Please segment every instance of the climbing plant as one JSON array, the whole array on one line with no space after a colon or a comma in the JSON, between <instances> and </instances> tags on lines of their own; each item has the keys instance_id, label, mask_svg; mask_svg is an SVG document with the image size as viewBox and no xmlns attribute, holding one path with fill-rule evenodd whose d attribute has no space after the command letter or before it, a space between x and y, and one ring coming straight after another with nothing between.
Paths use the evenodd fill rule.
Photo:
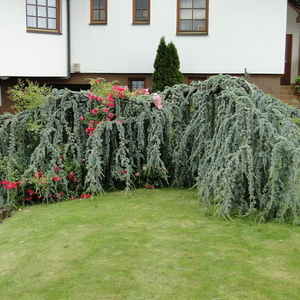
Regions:
<instances>
[{"instance_id":1,"label":"climbing plant","mask_svg":"<svg viewBox=\"0 0 300 300\"><path fill-rule=\"evenodd\" d=\"M282 103L277 99L265 94L254 85L248 83L245 79L223 75L219 75L202 82L190 85L180 84L168 87L161 93L151 94L146 90L138 90L133 93L115 82L107 83L102 78L90 79L91 87L89 91L74 92L69 90L53 90L37 108L25 110L15 115L7 114L0 116L0 204L12 206L27 203L60 201L65 198L86 197L112 189L129 189L142 186L148 188L166 186L197 187L199 201L206 210L214 209L217 214L228 219L235 215L254 217L261 221L275 220L299 223L300 210L299 177L300 152L299 147L299 128L293 123L293 117L299 118L297 111Z\"/></svg>"}]
</instances>

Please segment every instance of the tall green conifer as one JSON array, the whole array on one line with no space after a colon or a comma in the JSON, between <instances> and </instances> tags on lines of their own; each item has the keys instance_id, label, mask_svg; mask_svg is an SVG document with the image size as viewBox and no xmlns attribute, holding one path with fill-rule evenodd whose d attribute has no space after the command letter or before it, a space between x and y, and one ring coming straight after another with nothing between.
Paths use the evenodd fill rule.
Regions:
<instances>
[{"instance_id":1,"label":"tall green conifer","mask_svg":"<svg viewBox=\"0 0 300 300\"><path fill-rule=\"evenodd\" d=\"M152 91L155 92L159 91L163 91L166 85L165 86L166 71L168 66L167 63L167 46L164 37L161 37L156 56L154 63L154 68L155 70L153 74L153 82Z\"/></svg>"},{"instance_id":2,"label":"tall green conifer","mask_svg":"<svg viewBox=\"0 0 300 300\"><path fill-rule=\"evenodd\" d=\"M176 48L173 42L170 42L167 47L167 54L168 66L168 70L166 79L168 80L166 85L168 86L172 86L174 85L183 83L183 76L181 72L180 71L180 62L178 53Z\"/></svg>"}]
</instances>

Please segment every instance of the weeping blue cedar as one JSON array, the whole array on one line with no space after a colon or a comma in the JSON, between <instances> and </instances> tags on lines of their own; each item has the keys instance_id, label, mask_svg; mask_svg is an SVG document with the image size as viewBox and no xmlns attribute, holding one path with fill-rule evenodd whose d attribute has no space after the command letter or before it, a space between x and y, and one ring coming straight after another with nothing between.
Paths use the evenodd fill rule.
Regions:
<instances>
[{"instance_id":1,"label":"weeping blue cedar","mask_svg":"<svg viewBox=\"0 0 300 300\"><path fill-rule=\"evenodd\" d=\"M98 194L110 189L130 189L135 187L137 183L135 173L145 167L148 178L155 178L159 186L173 185L187 187L196 186L200 201L207 210L214 207L218 215L228 218L236 214L241 215L256 216L261 221L271 220L299 222L300 209L299 188L299 130L291 118L298 113L241 78L219 75L202 82L188 86L183 84L167 87L161 95L164 100L162 109L157 109L151 95L138 96L134 99L115 99L114 113L124 122L113 121L103 122L97 125L91 136L86 133L87 123L80 120L83 115L86 120L91 119L91 109L96 107L97 101L87 99L87 91L75 92L67 90L53 90L40 107L14 115L6 114L0 117L0 180L22 181L17 192L0 187L0 200L1 204L16 204L25 197L28 189L35 189L42 197L39 201L46 202L58 201L65 197L86 193ZM69 177L69 172L76 172L76 186ZM43 172L43 178L35 177L38 172ZM57 181L51 179L55 176L61 179ZM40 180L46 181L41 185Z\"/></svg>"}]
</instances>

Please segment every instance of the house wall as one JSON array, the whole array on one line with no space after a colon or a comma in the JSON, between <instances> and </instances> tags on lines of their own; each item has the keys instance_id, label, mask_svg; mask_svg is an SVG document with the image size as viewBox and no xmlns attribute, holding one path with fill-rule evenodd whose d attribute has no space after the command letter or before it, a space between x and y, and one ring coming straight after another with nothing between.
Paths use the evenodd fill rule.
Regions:
<instances>
[{"instance_id":1,"label":"house wall","mask_svg":"<svg viewBox=\"0 0 300 300\"><path fill-rule=\"evenodd\" d=\"M160 37L164 35L167 42L173 41L177 48L181 63L181 72L186 73L243 73L246 67L251 74L283 74L286 18L287 0L210 0L209 11L209 34L204 36L188 36L176 35L176 0L151 0L151 25L132 25L132 0L109 0L108 25L89 25L89 1L72 0L71 4L72 52L71 63L81 63L81 73L97 72L110 73L152 73L155 56Z\"/></svg>"},{"instance_id":2,"label":"house wall","mask_svg":"<svg viewBox=\"0 0 300 300\"><path fill-rule=\"evenodd\" d=\"M62 34L30 33L26 31L26 0L10 1L0 0L0 40L1 44L0 51L0 76L41 76L66 77L68 68L67 61L67 50L66 17L62 17ZM66 15L66 1L62 0L62 5L61 9L62 13Z\"/></svg>"},{"instance_id":3,"label":"house wall","mask_svg":"<svg viewBox=\"0 0 300 300\"><path fill-rule=\"evenodd\" d=\"M297 77L299 73L298 67L299 69L299 32L300 24L295 22L297 17L298 17L298 13L293 9L289 6L288 5L287 16L287 28L286 32L287 34L291 34L293 35L292 44L292 53L291 74L291 83L293 83L295 79L296 75Z\"/></svg>"}]
</instances>

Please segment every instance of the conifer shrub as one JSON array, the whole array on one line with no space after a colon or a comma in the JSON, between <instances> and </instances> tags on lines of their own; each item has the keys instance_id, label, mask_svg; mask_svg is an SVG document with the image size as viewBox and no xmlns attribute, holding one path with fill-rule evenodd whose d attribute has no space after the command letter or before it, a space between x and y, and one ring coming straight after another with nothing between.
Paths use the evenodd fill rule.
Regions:
<instances>
[{"instance_id":1,"label":"conifer shrub","mask_svg":"<svg viewBox=\"0 0 300 300\"><path fill-rule=\"evenodd\" d=\"M299 118L298 112L275 98L265 94L254 85L250 84L243 78L218 75L199 83L190 85L180 84L168 87L162 93L149 94L147 90L139 90L133 93L115 83L107 83L102 79L90 79L91 87L89 91L74 92L69 90L53 90L39 107L14 115L8 114L0 116L0 197L2 205L11 206L27 203L60 201L66 198L87 197L109 190L142 187L150 188L166 186L197 187L200 202L206 210L214 209L217 215L227 218L237 215L255 217L260 221L272 220L299 223L300 208L299 179L300 173L299 130L292 118Z\"/></svg>"},{"instance_id":2,"label":"conifer shrub","mask_svg":"<svg viewBox=\"0 0 300 300\"><path fill-rule=\"evenodd\" d=\"M154 63L154 71L152 80L153 82L152 91L154 92L163 91L167 86L171 87L177 84L181 84L183 81L183 76L180 70L180 62L178 53L176 47L172 41L167 45L164 37L161 37L159 45L157 51L156 57Z\"/></svg>"}]
</instances>

